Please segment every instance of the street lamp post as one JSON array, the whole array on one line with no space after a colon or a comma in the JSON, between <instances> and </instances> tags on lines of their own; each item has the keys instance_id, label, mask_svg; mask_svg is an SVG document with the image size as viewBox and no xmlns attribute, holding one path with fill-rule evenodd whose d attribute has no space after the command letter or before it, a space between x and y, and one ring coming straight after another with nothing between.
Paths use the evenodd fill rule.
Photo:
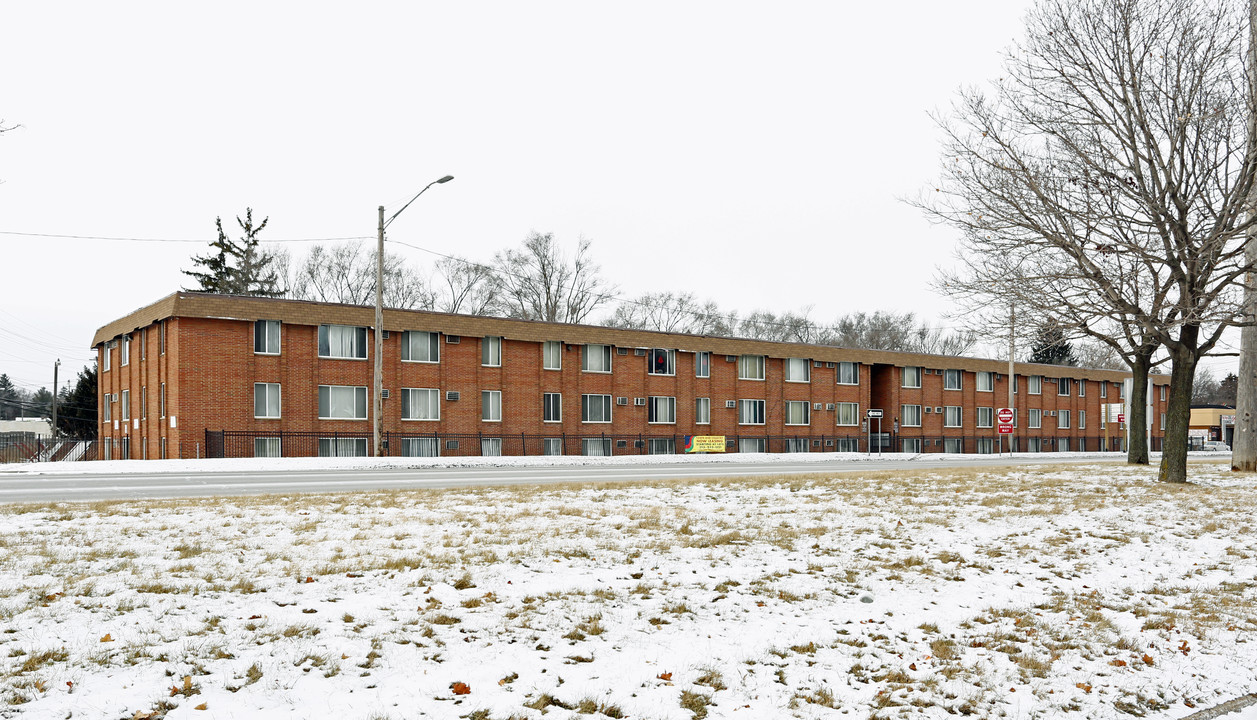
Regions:
<instances>
[{"instance_id":1,"label":"street lamp post","mask_svg":"<svg viewBox=\"0 0 1257 720\"><path fill-rule=\"evenodd\" d=\"M384 215L384 206L378 207L378 231L375 296L374 360L373 417L373 455L377 457L381 456L382 416L382 377L383 365L382 360L383 338L383 288L384 242L385 230L405 209L434 184L442 184L454 179L450 174L430 183L421 190L386 221Z\"/></svg>"}]
</instances>

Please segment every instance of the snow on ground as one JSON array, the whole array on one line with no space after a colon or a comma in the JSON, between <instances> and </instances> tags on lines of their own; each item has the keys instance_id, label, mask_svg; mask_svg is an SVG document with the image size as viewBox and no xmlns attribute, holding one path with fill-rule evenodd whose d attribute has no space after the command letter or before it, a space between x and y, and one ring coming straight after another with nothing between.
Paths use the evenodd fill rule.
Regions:
<instances>
[{"instance_id":1,"label":"snow on ground","mask_svg":"<svg viewBox=\"0 0 1257 720\"><path fill-rule=\"evenodd\" d=\"M0 535L0 717L97 718L576 718L950 717L1179 717L1257 689L1257 540L1252 519L1257 479L1207 461L1193 464L1191 486L1159 485L1153 468L1100 465L864 472L835 477L409 491L1 507Z\"/></svg>"}]
</instances>

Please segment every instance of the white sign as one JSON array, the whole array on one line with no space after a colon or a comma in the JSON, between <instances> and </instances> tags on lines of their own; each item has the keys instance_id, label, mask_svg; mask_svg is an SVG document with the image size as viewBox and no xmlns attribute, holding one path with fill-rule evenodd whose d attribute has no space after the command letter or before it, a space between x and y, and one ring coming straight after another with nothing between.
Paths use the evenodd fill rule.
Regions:
<instances>
[{"instance_id":1,"label":"white sign","mask_svg":"<svg viewBox=\"0 0 1257 720\"><path fill-rule=\"evenodd\" d=\"M1012 408L999 408L996 413L998 422L1004 424L1011 424L1014 420L1014 412Z\"/></svg>"},{"instance_id":2,"label":"white sign","mask_svg":"<svg viewBox=\"0 0 1257 720\"><path fill-rule=\"evenodd\" d=\"M879 409L868 409L867 412L867 418L883 418L883 410Z\"/></svg>"}]
</instances>

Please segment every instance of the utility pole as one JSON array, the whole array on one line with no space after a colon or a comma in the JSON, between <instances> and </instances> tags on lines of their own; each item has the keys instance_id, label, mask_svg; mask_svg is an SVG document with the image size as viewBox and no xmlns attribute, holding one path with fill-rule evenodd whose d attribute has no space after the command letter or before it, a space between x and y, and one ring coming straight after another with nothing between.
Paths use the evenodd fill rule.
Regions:
<instances>
[{"instance_id":1,"label":"utility pole","mask_svg":"<svg viewBox=\"0 0 1257 720\"><path fill-rule=\"evenodd\" d=\"M1245 275L1244 306L1244 320L1249 324L1241 328L1241 342L1237 389L1237 403L1233 443L1232 470L1249 472L1257 471L1257 328L1251 326L1257 316L1257 274L1250 271ZM1250 155L1257 144L1257 62L1257 0L1249 0L1250 28L1247 62L1249 79L1248 98L1248 138ZM1249 227L1246 240L1245 260L1251 268L1257 262L1257 228ZM1257 213L1257 186L1249 190L1247 211L1250 217Z\"/></svg>"},{"instance_id":2,"label":"utility pole","mask_svg":"<svg viewBox=\"0 0 1257 720\"><path fill-rule=\"evenodd\" d=\"M1015 352L1015 307L1010 306L1010 327L1008 361L1008 407L1013 410L1015 420L1017 419L1014 390L1015 378L1015 368L1014 364ZM1014 452L1015 432L1009 437L1010 451L1010 455Z\"/></svg>"},{"instance_id":3,"label":"utility pole","mask_svg":"<svg viewBox=\"0 0 1257 720\"><path fill-rule=\"evenodd\" d=\"M60 361L58 358L54 365L54 386L51 405L51 414L52 434L55 439L57 434L58 402L58 376Z\"/></svg>"},{"instance_id":4,"label":"utility pole","mask_svg":"<svg viewBox=\"0 0 1257 720\"><path fill-rule=\"evenodd\" d=\"M381 456L382 412L382 380L383 318L382 307L383 285L384 243L384 206L378 206L378 232L375 295L374 361L373 416L373 456L377 457Z\"/></svg>"}]
</instances>

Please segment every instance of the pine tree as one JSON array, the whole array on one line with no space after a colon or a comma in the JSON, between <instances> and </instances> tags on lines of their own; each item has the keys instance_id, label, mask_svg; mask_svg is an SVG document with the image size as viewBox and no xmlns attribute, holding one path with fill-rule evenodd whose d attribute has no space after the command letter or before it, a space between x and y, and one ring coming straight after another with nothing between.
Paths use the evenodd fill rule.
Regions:
<instances>
[{"instance_id":1,"label":"pine tree","mask_svg":"<svg viewBox=\"0 0 1257 720\"><path fill-rule=\"evenodd\" d=\"M244 234L239 240L229 238L222 226L221 217L216 218L217 240L210 243L211 253L204 256L196 256L192 258L194 265L203 268L182 271L199 282L200 287L191 289L211 293L276 297L283 294L278 275L272 266L274 258L260 249L258 234L267 226L268 217L255 226L252 217L252 209L247 207L245 218L236 217L237 221Z\"/></svg>"},{"instance_id":2,"label":"pine tree","mask_svg":"<svg viewBox=\"0 0 1257 720\"><path fill-rule=\"evenodd\" d=\"M1078 364L1071 344L1066 337L1064 331L1058 323L1048 322L1039 332L1032 346L1032 351L1028 362L1055 365L1074 366Z\"/></svg>"},{"instance_id":3,"label":"pine tree","mask_svg":"<svg viewBox=\"0 0 1257 720\"><path fill-rule=\"evenodd\" d=\"M19 413L19 407L17 403L20 399L19 393L7 374L0 374L0 420L13 420Z\"/></svg>"},{"instance_id":4,"label":"pine tree","mask_svg":"<svg viewBox=\"0 0 1257 720\"><path fill-rule=\"evenodd\" d=\"M57 429L62 436L87 439L94 436L97 429L97 389L98 376L96 366L92 364L84 367L78 374L77 383L71 388L62 388L59 399Z\"/></svg>"}]
</instances>

